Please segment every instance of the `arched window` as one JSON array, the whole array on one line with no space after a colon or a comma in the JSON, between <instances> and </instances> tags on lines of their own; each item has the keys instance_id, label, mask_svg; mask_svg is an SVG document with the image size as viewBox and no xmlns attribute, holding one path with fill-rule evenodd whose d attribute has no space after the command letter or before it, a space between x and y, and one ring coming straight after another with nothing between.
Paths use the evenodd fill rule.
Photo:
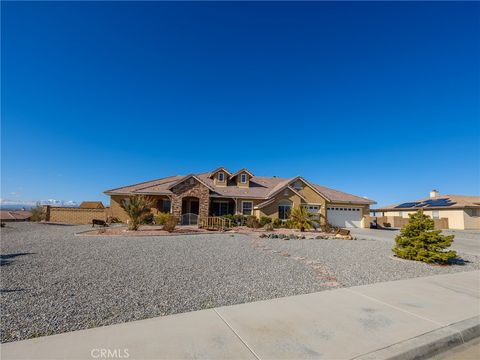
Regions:
<instances>
[{"instance_id":1,"label":"arched window","mask_svg":"<svg viewBox=\"0 0 480 360\"><path fill-rule=\"evenodd\" d=\"M283 221L287 220L290 216L292 205L291 201L287 200L283 200L279 202L278 209L278 215L279 219Z\"/></svg>"}]
</instances>

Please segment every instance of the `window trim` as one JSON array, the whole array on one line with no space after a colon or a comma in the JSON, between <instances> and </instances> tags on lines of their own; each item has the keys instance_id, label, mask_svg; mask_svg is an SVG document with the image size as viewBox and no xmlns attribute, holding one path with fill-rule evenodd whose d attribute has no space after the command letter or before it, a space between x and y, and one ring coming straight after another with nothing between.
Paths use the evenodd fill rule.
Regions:
<instances>
[{"instance_id":1,"label":"window trim","mask_svg":"<svg viewBox=\"0 0 480 360\"><path fill-rule=\"evenodd\" d=\"M242 215L246 216L250 216L253 215L253 201L241 201L241 211ZM249 203L251 207L250 210L250 214L245 214L244 209L244 204L246 204Z\"/></svg>"},{"instance_id":2,"label":"window trim","mask_svg":"<svg viewBox=\"0 0 480 360\"><path fill-rule=\"evenodd\" d=\"M240 183L245 184L246 184L248 180L247 179L247 174L245 173L241 173L240 176Z\"/></svg>"},{"instance_id":3,"label":"window trim","mask_svg":"<svg viewBox=\"0 0 480 360\"><path fill-rule=\"evenodd\" d=\"M440 214L439 210L432 210L432 219L440 219Z\"/></svg>"},{"instance_id":4,"label":"window trim","mask_svg":"<svg viewBox=\"0 0 480 360\"><path fill-rule=\"evenodd\" d=\"M218 171L217 180L220 182L224 182L225 180L225 173L221 171L219 173Z\"/></svg>"}]
</instances>

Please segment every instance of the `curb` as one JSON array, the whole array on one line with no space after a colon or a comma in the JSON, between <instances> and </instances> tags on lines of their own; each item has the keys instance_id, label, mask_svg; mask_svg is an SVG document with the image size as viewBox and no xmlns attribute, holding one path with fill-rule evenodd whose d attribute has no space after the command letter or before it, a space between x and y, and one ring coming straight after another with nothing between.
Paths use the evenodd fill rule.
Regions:
<instances>
[{"instance_id":1,"label":"curb","mask_svg":"<svg viewBox=\"0 0 480 360\"><path fill-rule=\"evenodd\" d=\"M450 349L463 344L475 338L480 337L480 316L473 317L421 335L373 352L353 358L356 360L376 360L380 359L397 360L414 360L426 359Z\"/></svg>"}]
</instances>

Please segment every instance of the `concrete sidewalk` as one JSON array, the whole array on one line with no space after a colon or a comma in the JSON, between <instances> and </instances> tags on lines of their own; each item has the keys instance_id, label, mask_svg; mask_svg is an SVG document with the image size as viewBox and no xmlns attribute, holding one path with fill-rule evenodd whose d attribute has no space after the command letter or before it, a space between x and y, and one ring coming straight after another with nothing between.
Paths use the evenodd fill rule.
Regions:
<instances>
[{"instance_id":1,"label":"concrete sidewalk","mask_svg":"<svg viewBox=\"0 0 480 360\"><path fill-rule=\"evenodd\" d=\"M341 359L369 359L392 358L412 349L419 344L423 346L440 335L444 342L449 344L453 341L464 341L477 335L480 324L480 271L474 271L382 283L224 307L162 317L4 344L1 348L2 359L82 359L107 358L151 359L304 359L308 358Z\"/></svg>"}]
</instances>

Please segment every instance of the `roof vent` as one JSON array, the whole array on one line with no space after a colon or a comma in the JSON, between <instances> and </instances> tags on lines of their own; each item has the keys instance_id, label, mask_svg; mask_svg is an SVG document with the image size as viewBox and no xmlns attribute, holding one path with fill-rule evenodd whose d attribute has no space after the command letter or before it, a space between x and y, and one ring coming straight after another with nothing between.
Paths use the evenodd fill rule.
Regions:
<instances>
[{"instance_id":1,"label":"roof vent","mask_svg":"<svg viewBox=\"0 0 480 360\"><path fill-rule=\"evenodd\" d=\"M434 191L433 189L430 193L430 198L435 198L439 196L439 192L438 191L434 189Z\"/></svg>"}]
</instances>

